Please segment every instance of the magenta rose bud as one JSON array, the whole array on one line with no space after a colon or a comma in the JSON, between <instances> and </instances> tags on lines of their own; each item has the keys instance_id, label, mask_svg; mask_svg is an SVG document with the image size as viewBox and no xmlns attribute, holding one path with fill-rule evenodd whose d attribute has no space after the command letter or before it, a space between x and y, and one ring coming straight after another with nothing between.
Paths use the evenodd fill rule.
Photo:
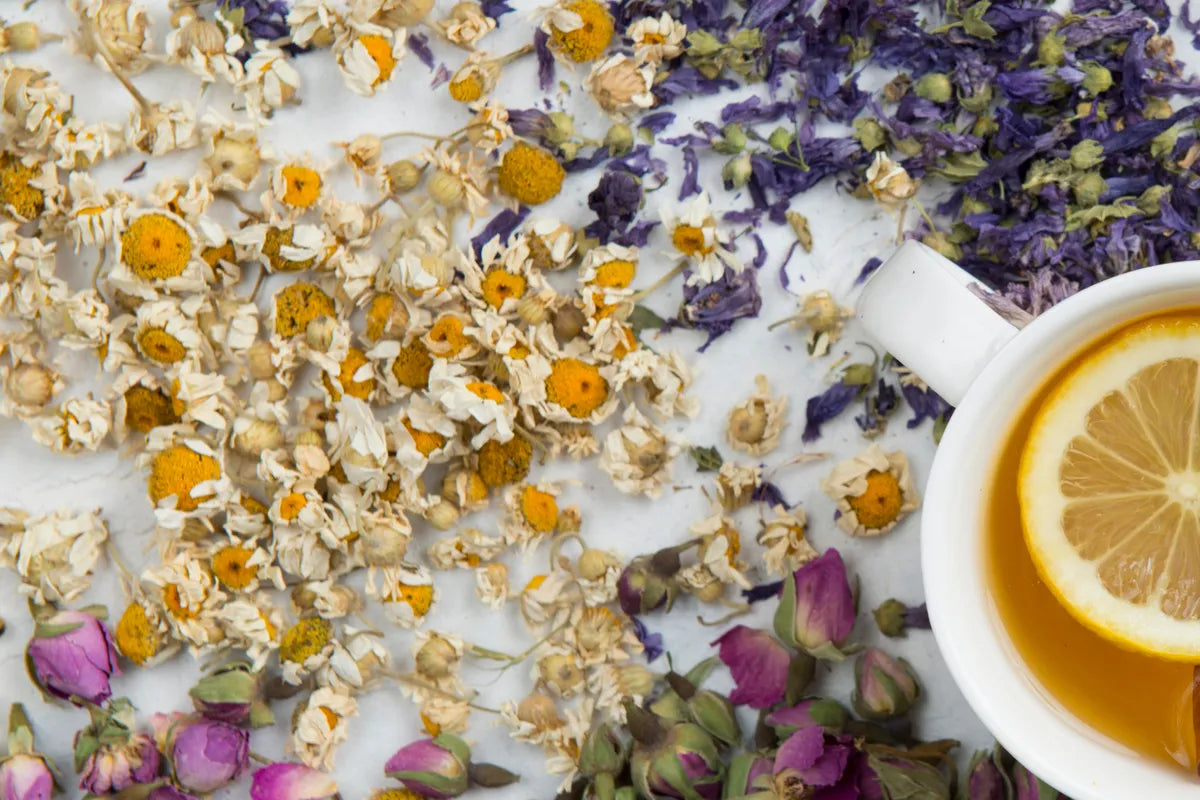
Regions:
<instances>
[{"instance_id":1,"label":"magenta rose bud","mask_svg":"<svg viewBox=\"0 0 1200 800\"><path fill-rule=\"evenodd\" d=\"M974 756L968 768L967 795L967 800L1007 800L1008 795L1007 786L1007 780L989 751L979 751Z\"/></svg>"},{"instance_id":2,"label":"magenta rose bud","mask_svg":"<svg viewBox=\"0 0 1200 800\"><path fill-rule=\"evenodd\" d=\"M249 732L227 723L196 717L188 717L178 722L172 727L169 737L168 750L175 781L182 789L198 794L210 793L236 780L246 769L249 759Z\"/></svg>"},{"instance_id":3,"label":"magenta rose bud","mask_svg":"<svg viewBox=\"0 0 1200 800\"><path fill-rule=\"evenodd\" d=\"M627 565L620 574L617 584L618 600L623 611L631 616L649 613L661 607L667 602L668 594L664 581L650 571L648 562L644 559L639 558Z\"/></svg>"},{"instance_id":4,"label":"magenta rose bud","mask_svg":"<svg viewBox=\"0 0 1200 800\"><path fill-rule=\"evenodd\" d=\"M14 703L10 708L7 742L8 756L0 759L0 800L50 800L55 788L53 772L47 759L34 750L33 733L23 707L20 703Z\"/></svg>"},{"instance_id":5,"label":"magenta rose bud","mask_svg":"<svg viewBox=\"0 0 1200 800\"><path fill-rule=\"evenodd\" d=\"M767 632L739 624L727 632L714 642L719 647L718 654L720 659L729 669L735 684L735 690L729 694L729 700L736 705L746 705L755 709L767 708L781 701L785 695L791 656L782 644Z\"/></svg>"},{"instance_id":6,"label":"magenta rose bud","mask_svg":"<svg viewBox=\"0 0 1200 800\"><path fill-rule=\"evenodd\" d=\"M1063 796L1042 781L1020 763L1014 763L1011 775L1012 783L1016 791L1013 800L1054 800Z\"/></svg>"},{"instance_id":7,"label":"magenta rose bud","mask_svg":"<svg viewBox=\"0 0 1200 800\"><path fill-rule=\"evenodd\" d=\"M198 800L194 795L187 794L172 786L168 785L156 787L145 800Z\"/></svg>"},{"instance_id":8,"label":"magenta rose bud","mask_svg":"<svg viewBox=\"0 0 1200 800\"><path fill-rule=\"evenodd\" d=\"M38 621L26 655L31 674L45 692L61 699L79 698L88 703L99 705L111 696L110 677L119 673L116 650L110 632L98 617L81 610L67 610L54 613Z\"/></svg>"},{"instance_id":9,"label":"magenta rose bud","mask_svg":"<svg viewBox=\"0 0 1200 800\"><path fill-rule=\"evenodd\" d=\"M385 763L385 771L387 775L400 781L407 789L427 798L434 800L457 797L465 792L469 786L470 751L466 743L454 736L445 734L435 738L416 741L400 749Z\"/></svg>"},{"instance_id":10,"label":"magenta rose bud","mask_svg":"<svg viewBox=\"0 0 1200 800\"><path fill-rule=\"evenodd\" d=\"M920 687L914 672L905 660L895 658L876 648L868 648L859 657L855 666L855 678L856 686L853 698L853 707L863 718L880 721L902 716L910 710L920 694Z\"/></svg>"},{"instance_id":11,"label":"magenta rose bud","mask_svg":"<svg viewBox=\"0 0 1200 800\"><path fill-rule=\"evenodd\" d=\"M774 630L781 640L791 646L825 660L840 660L845 657L841 649L855 622L855 600L846 573L845 566L837 550L829 549L824 554L797 570L785 580L782 596L774 618Z\"/></svg>"},{"instance_id":12,"label":"magenta rose bud","mask_svg":"<svg viewBox=\"0 0 1200 800\"><path fill-rule=\"evenodd\" d=\"M152 738L144 733L132 734L125 742L115 742L99 745L86 758L80 770L80 788L95 795L102 795L121 791L135 784L150 783L157 778L161 760L159 752Z\"/></svg>"},{"instance_id":13,"label":"magenta rose bud","mask_svg":"<svg viewBox=\"0 0 1200 800\"><path fill-rule=\"evenodd\" d=\"M323 800L331 797L339 791L335 781L327 775L317 770L302 764L286 762L277 762L256 770L253 776L250 794L251 800Z\"/></svg>"}]
</instances>

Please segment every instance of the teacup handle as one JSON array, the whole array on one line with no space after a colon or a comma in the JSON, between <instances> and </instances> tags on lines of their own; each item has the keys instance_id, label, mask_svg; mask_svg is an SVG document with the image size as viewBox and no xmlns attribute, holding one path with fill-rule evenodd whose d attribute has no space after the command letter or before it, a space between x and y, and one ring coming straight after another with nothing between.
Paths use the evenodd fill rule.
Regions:
<instances>
[{"instance_id":1,"label":"teacup handle","mask_svg":"<svg viewBox=\"0 0 1200 800\"><path fill-rule=\"evenodd\" d=\"M958 405L971 383L997 351L1019 330L994 311L967 287L978 281L946 258L920 242L908 240L874 272L864 288L857 304L856 314L869 334L952 405Z\"/></svg>"}]
</instances>

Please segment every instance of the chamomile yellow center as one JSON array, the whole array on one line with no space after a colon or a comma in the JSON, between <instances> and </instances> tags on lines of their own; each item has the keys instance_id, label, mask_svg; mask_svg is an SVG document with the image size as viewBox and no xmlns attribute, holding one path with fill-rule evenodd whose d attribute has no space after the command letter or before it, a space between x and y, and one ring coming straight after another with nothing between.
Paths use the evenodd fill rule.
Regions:
<instances>
[{"instance_id":1,"label":"chamomile yellow center","mask_svg":"<svg viewBox=\"0 0 1200 800\"><path fill-rule=\"evenodd\" d=\"M135 664L140 665L144 664L157 654L160 648L160 640L157 632L154 628L145 609L140 603L132 602L124 610L114 629L114 641L119 652Z\"/></svg>"},{"instance_id":2,"label":"chamomile yellow center","mask_svg":"<svg viewBox=\"0 0 1200 800\"><path fill-rule=\"evenodd\" d=\"M280 645L279 652L281 660L296 663L302 663L322 652L332 639L332 627L329 621L320 617L308 617L300 620L284 632Z\"/></svg>"},{"instance_id":3,"label":"chamomile yellow center","mask_svg":"<svg viewBox=\"0 0 1200 800\"><path fill-rule=\"evenodd\" d=\"M530 592L535 591L542 586L547 578L546 574L539 574L534 576L529 580L524 588L523 592Z\"/></svg>"},{"instance_id":4,"label":"chamomile yellow center","mask_svg":"<svg viewBox=\"0 0 1200 800\"><path fill-rule=\"evenodd\" d=\"M373 87L389 80L397 63L393 53L391 43L383 36L370 34L359 36L358 40L379 70L379 74L372 82Z\"/></svg>"},{"instance_id":5,"label":"chamomile yellow center","mask_svg":"<svg viewBox=\"0 0 1200 800\"><path fill-rule=\"evenodd\" d=\"M311 207L318 199L322 184L321 176L314 170L308 167L293 164L285 166L280 170L284 185L283 202L293 208L304 209Z\"/></svg>"},{"instance_id":6,"label":"chamomile yellow center","mask_svg":"<svg viewBox=\"0 0 1200 800\"><path fill-rule=\"evenodd\" d=\"M380 339L386 330L395 306L395 299L392 295L384 294L379 294L372 299L366 314L366 333L368 338L374 341Z\"/></svg>"},{"instance_id":7,"label":"chamomile yellow center","mask_svg":"<svg viewBox=\"0 0 1200 800\"><path fill-rule=\"evenodd\" d=\"M207 263L210 268L214 268L221 262L232 264L237 263L235 247L230 241L218 246L211 246L203 248L201 252L201 258Z\"/></svg>"},{"instance_id":8,"label":"chamomile yellow center","mask_svg":"<svg viewBox=\"0 0 1200 800\"><path fill-rule=\"evenodd\" d=\"M481 79L475 72L471 71L461 77L450 81L448 85L448 91L453 100L463 103L470 103L479 100L483 94L483 83Z\"/></svg>"},{"instance_id":9,"label":"chamomile yellow center","mask_svg":"<svg viewBox=\"0 0 1200 800\"><path fill-rule=\"evenodd\" d=\"M30 220L40 215L44 207L44 194L42 190L31 185L31 181L36 178L38 172L34 167L26 165L15 155L5 153L0 158L0 208L13 213L21 219Z\"/></svg>"},{"instance_id":10,"label":"chamomile yellow center","mask_svg":"<svg viewBox=\"0 0 1200 800\"><path fill-rule=\"evenodd\" d=\"M429 376L432 366L432 358L429 350L424 343L419 340L415 340L400 350L392 366L393 375L400 384L413 389L427 389Z\"/></svg>"},{"instance_id":11,"label":"chamomile yellow center","mask_svg":"<svg viewBox=\"0 0 1200 800\"><path fill-rule=\"evenodd\" d=\"M191 607L176 584L167 584L163 590L163 604L174 617L180 621L194 619L198 616L197 610Z\"/></svg>"},{"instance_id":12,"label":"chamomile yellow center","mask_svg":"<svg viewBox=\"0 0 1200 800\"><path fill-rule=\"evenodd\" d=\"M272 226L266 230L260 252L267 258L272 270L276 272L296 272L311 269L315 262L315 257L301 260L289 260L280 253L283 246L293 246L293 229L289 227L283 228Z\"/></svg>"},{"instance_id":13,"label":"chamomile yellow center","mask_svg":"<svg viewBox=\"0 0 1200 800\"><path fill-rule=\"evenodd\" d=\"M393 590L389 591L385 597L385 601L408 604L415 617L424 617L430 610L433 600L433 586L425 584L417 585L398 583Z\"/></svg>"},{"instance_id":14,"label":"chamomile yellow center","mask_svg":"<svg viewBox=\"0 0 1200 800\"><path fill-rule=\"evenodd\" d=\"M536 205L546 202L559 194L565 175L564 169L549 151L523 142L519 142L505 153L497 172L497 182L502 191L522 203L529 205Z\"/></svg>"},{"instance_id":15,"label":"chamomile yellow center","mask_svg":"<svg viewBox=\"0 0 1200 800\"><path fill-rule=\"evenodd\" d=\"M173 364L183 359L187 353L187 349L178 338L166 331L164 327L154 326L144 328L137 334L137 343L140 351L148 358L161 364Z\"/></svg>"},{"instance_id":16,"label":"chamomile yellow center","mask_svg":"<svg viewBox=\"0 0 1200 800\"><path fill-rule=\"evenodd\" d=\"M591 283L595 286L606 288L625 288L629 286L636 274L636 263L626 260L611 260L597 266Z\"/></svg>"},{"instance_id":17,"label":"chamomile yellow center","mask_svg":"<svg viewBox=\"0 0 1200 800\"><path fill-rule=\"evenodd\" d=\"M251 585L257 573L254 567L248 566L248 562L253 554L253 550L231 544L220 549L213 555L211 565L212 571L217 580L228 588L236 590L244 589Z\"/></svg>"},{"instance_id":18,"label":"chamomile yellow center","mask_svg":"<svg viewBox=\"0 0 1200 800\"><path fill-rule=\"evenodd\" d=\"M355 376L360 369L369 363L365 353L356 347L350 347L345 358L340 364L338 380L341 386L340 392L327 375L323 375L323 381L327 390L335 401L340 398L343 391L347 395L366 401L375 386L375 378L369 375L362 380L355 380Z\"/></svg>"},{"instance_id":19,"label":"chamomile yellow center","mask_svg":"<svg viewBox=\"0 0 1200 800\"><path fill-rule=\"evenodd\" d=\"M331 298L315 285L301 282L285 287L277 292L274 297L275 313L275 332L282 336L289 337L303 333L310 322L322 316L333 316L335 312L334 304Z\"/></svg>"},{"instance_id":20,"label":"chamomile yellow center","mask_svg":"<svg viewBox=\"0 0 1200 800\"><path fill-rule=\"evenodd\" d=\"M873 470L866 475L867 487L859 496L845 498L847 502L856 515L858 522L868 529L877 529L885 527L898 519L904 500L902 490L895 475L888 471Z\"/></svg>"},{"instance_id":21,"label":"chamomile yellow center","mask_svg":"<svg viewBox=\"0 0 1200 800\"><path fill-rule=\"evenodd\" d=\"M595 0L576 0L564 6L566 10L578 15L582 24L571 30L562 30L551 25L550 32L553 43L570 59L580 63L592 61L600 57L610 44L614 31L614 23L606 4Z\"/></svg>"},{"instance_id":22,"label":"chamomile yellow center","mask_svg":"<svg viewBox=\"0 0 1200 800\"><path fill-rule=\"evenodd\" d=\"M371 795L369 800L423 800L421 795L407 789L386 789L384 790L378 790ZM431 736L437 736L440 732L440 726L437 726L438 733L429 732ZM429 731L429 725L425 726Z\"/></svg>"},{"instance_id":23,"label":"chamomile yellow center","mask_svg":"<svg viewBox=\"0 0 1200 800\"><path fill-rule=\"evenodd\" d=\"M527 281L524 276L499 269L493 269L486 274L482 283L481 293L485 301L493 308L499 308L507 299L518 299L524 295L527 287Z\"/></svg>"},{"instance_id":24,"label":"chamomile yellow center","mask_svg":"<svg viewBox=\"0 0 1200 800\"><path fill-rule=\"evenodd\" d=\"M415 428L406 417L402 419L402 423L412 438L416 448L422 455L427 457L433 452L441 448L446 442L446 437L438 433L425 431Z\"/></svg>"},{"instance_id":25,"label":"chamomile yellow center","mask_svg":"<svg viewBox=\"0 0 1200 800\"><path fill-rule=\"evenodd\" d=\"M280 518L289 522L295 519L307 504L307 500L304 494L297 492L292 492L280 499L279 513Z\"/></svg>"},{"instance_id":26,"label":"chamomile yellow center","mask_svg":"<svg viewBox=\"0 0 1200 800\"><path fill-rule=\"evenodd\" d=\"M532 453L532 444L518 434L507 442L501 443L494 439L487 442L480 448L478 460L478 470L484 484L490 488L495 488L511 484L521 480L528 474Z\"/></svg>"},{"instance_id":27,"label":"chamomile yellow center","mask_svg":"<svg viewBox=\"0 0 1200 800\"><path fill-rule=\"evenodd\" d=\"M177 499L176 508L183 511L195 510L206 497L198 498L192 496L192 491L198 484L219 478L221 473L220 465L214 458L197 452L184 445L174 445L155 454L151 463L151 472L148 484L148 491L151 501L157 505L163 499L174 495Z\"/></svg>"},{"instance_id":28,"label":"chamomile yellow center","mask_svg":"<svg viewBox=\"0 0 1200 800\"><path fill-rule=\"evenodd\" d=\"M631 328L622 325L621 329L622 341L613 348L612 354L615 359L620 360L637 348L639 344L635 334Z\"/></svg>"},{"instance_id":29,"label":"chamomile yellow center","mask_svg":"<svg viewBox=\"0 0 1200 800\"><path fill-rule=\"evenodd\" d=\"M181 275L189 263L193 247L193 240L184 226L170 216L158 213L151 213L138 216L121 235L120 259L135 275L144 280L168 279Z\"/></svg>"},{"instance_id":30,"label":"chamomile yellow center","mask_svg":"<svg viewBox=\"0 0 1200 800\"><path fill-rule=\"evenodd\" d=\"M503 404L505 397L503 393L494 385L487 382L476 381L467 383L466 387L468 391L484 400L490 401L499 404Z\"/></svg>"},{"instance_id":31,"label":"chamomile yellow center","mask_svg":"<svg viewBox=\"0 0 1200 800\"><path fill-rule=\"evenodd\" d=\"M464 324L462 318L452 315L443 315L436 320L427 335L430 351L440 357L445 358L455 358L468 345L469 339L464 333Z\"/></svg>"},{"instance_id":32,"label":"chamomile yellow center","mask_svg":"<svg viewBox=\"0 0 1200 800\"><path fill-rule=\"evenodd\" d=\"M487 497L488 487L478 471L473 471L468 474L465 490L465 500L469 503L478 503L483 501Z\"/></svg>"},{"instance_id":33,"label":"chamomile yellow center","mask_svg":"<svg viewBox=\"0 0 1200 800\"><path fill-rule=\"evenodd\" d=\"M535 531L542 533L548 533L556 528L558 516L558 508L555 496L539 489L534 486L526 486L521 491L519 501L520 512L525 522Z\"/></svg>"},{"instance_id":34,"label":"chamomile yellow center","mask_svg":"<svg viewBox=\"0 0 1200 800\"><path fill-rule=\"evenodd\" d=\"M124 392L124 399L126 408L124 420L126 426L142 433L148 433L156 427L174 423L179 420L172 399L163 392L138 384Z\"/></svg>"},{"instance_id":35,"label":"chamomile yellow center","mask_svg":"<svg viewBox=\"0 0 1200 800\"><path fill-rule=\"evenodd\" d=\"M581 419L588 417L608 399L608 383L601 375L596 366L573 358L563 358L555 361L552 366L551 373L544 381L548 401L565 409L573 418Z\"/></svg>"},{"instance_id":36,"label":"chamomile yellow center","mask_svg":"<svg viewBox=\"0 0 1200 800\"><path fill-rule=\"evenodd\" d=\"M675 227L672 233L672 243L679 252L690 257L710 254L715 246L708 239L703 228L686 224L680 224Z\"/></svg>"}]
</instances>

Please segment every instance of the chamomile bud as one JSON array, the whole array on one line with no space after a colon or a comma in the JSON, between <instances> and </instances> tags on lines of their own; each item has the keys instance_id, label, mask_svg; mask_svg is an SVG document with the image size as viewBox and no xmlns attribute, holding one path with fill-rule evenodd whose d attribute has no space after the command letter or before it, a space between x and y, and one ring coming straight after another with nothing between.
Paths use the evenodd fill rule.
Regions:
<instances>
[{"instance_id":1,"label":"chamomile bud","mask_svg":"<svg viewBox=\"0 0 1200 800\"><path fill-rule=\"evenodd\" d=\"M252 421L246 429L236 434L233 440L234 448L240 453L257 458L265 450L276 449L284 445L285 439L284 433L275 421L257 419Z\"/></svg>"},{"instance_id":2,"label":"chamomile bud","mask_svg":"<svg viewBox=\"0 0 1200 800\"><path fill-rule=\"evenodd\" d=\"M447 530L457 523L460 515L458 510L455 505L446 500L441 500L428 511L427 518L431 525L440 530Z\"/></svg>"},{"instance_id":3,"label":"chamomile bud","mask_svg":"<svg viewBox=\"0 0 1200 800\"><path fill-rule=\"evenodd\" d=\"M516 717L521 721L534 726L540 730L550 730L560 727L563 723L556 703L553 698L541 692L534 692L519 702L516 711Z\"/></svg>"},{"instance_id":4,"label":"chamomile bud","mask_svg":"<svg viewBox=\"0 0 1200 800\"><path fill-rule=\"evenodd\" d=\"M390 29L414 27L423 21L433 8L433 0L399 0L399 2L387 3L386 8L378 12L372 21L379 25Z\"/></svg>"},{"instance_id":5,"label":"chamomile bud","mask_svg":"<svg viewBox=\"0 0 1200 800\"><path fill-rule=\"evenodd\" d=\"M580 576L586 580L597 580L603 577L611 567L619 566L618 560L611 554L605 551L590 548L585 550L580 554L577 564Z\"/></svg>"},{"instance_id":6,"label":"chamomile bud","mask_svg":"<svg viewBox=\"0 0 1200 800\"><path fill-rule=\"evenodd\" d=\"M21 406L42 407L48 404L54 393L55 387L55 378L49 369L35 362L22 362L11 371L6 382L6 393Z\"/></svg>"},{"instance_id":7,"label":"chamomile bud","mask_svg":"<svg viewBox=\"0 0 1200 800\"><path fill-rule=\"evenodd\" d=\"M614 156L623 156L632 150L634 142L634 133L628 124L620 123L610 127L605 136L604 143L610 154Z\"/></svg>"},{"instance_id":8,"label":"chamomile bud","mask_svg":"<svg viewBox=\"0 0 1200 800\"><path fill-rule=\"evenodd\" d=\"M522 320L531 325L536 325L546 320L549 315L549 310L544 300L536 295L531 295L521 298L518 302L517 311Z\"/></svg>"},{"instance_id":9,"label":"chamomile bud","mask_svg":"<svg viewBox=\"0 0 1200 800\"><path fill-rule=\"evenodd\" d=\"M276 369L272 359L275 350L268 341L258 340L247 350L247 361L251 376L256 380L265 380L275 377Z\"/></svg>"},{"instance_id":10,"label":"chamomile bud","mask_svg":"<svg viewBox=\"0 0 1200 800\"><path fill-rule=\"evenodd\" d=\"M38 27L34 22L23 21L4 27L0 32L0 51L29 52L37 49L42 42Z\"/></svg>"},{"instance_id":11,"label":"chamomile bud","mask_svg":"<svg viewBox=\"0 0 1200 800\"><path fill-rule=\"evenodd\" d=\"M465 194L465 187L461 179L448 171L438 169L431 177L428 183L429 195L434 202L448 209L460 207Z\"/></svg>"},{"instance_id":12,"label":"chamomile bud","mask_svg":"<svg viewBox=\"0 0 1200 800\"><path fill-rule=\"evenodd\" d=\"M421 168L410 160L402 159L389 164L386 169L386 173L388 186L392 193L397 195L406 193L414 188L421 182Z\"/></svg>"},{"instance_id":13,"label":"chamomile bud","mask_svg":"<svg viewBox=\"0 0 1200 800\"><path fill-rule=\"evenodd\" d=\"M582 310L573 305L566 305L556 310L552 317L552 326L557 339L561 342L565 342L575 339L582 333L587 320Z\"/></svg>"},{"instance_id":14,"label":"chamomile bud","mask_svg":"<svg viewBox=\"0 0 1200 800\"><path fill-rule=\"evenodd\" d=\"M418 650L414 657L414 661L417 673L422 677L436 681L450 676L453 672L460 659L455 646L445 638L434 633Z\"/></svg>"}]
</instances>

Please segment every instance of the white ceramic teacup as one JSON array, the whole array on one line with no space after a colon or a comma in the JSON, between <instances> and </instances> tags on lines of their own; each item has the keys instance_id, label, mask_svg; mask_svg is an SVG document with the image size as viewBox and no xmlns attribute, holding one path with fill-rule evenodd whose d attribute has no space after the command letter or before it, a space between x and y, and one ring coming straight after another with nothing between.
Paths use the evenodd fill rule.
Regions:
<instances>
[{"instance_id":1,"label":"white ceramic teacup","mask_svg":"<svg viewBox=\"0 0 1200 800\"><path fill-rule=\"evenodd\" d=\"M999 316L969 287L975 280L940 254L910 240L872 275L859 300L857 314L868 332L956 408L935 456L922 512L921 547L926 599L935 637L953 677L974 711L1005 748L1043 780L1076 800L1111 800L1138 797L1166 800L1200 797L1200 784L1183 770L1144 757L1079 721L1044 690L1027 669L1003 627L989 593L982 530L996 457L1017 415L1051 373L1092 340L1130 320L1156 311L1200 305L1200 262L1175 263L1143 269L1105 280L1059 303L1019 330Z\"/></svg>"}]
</instances>

